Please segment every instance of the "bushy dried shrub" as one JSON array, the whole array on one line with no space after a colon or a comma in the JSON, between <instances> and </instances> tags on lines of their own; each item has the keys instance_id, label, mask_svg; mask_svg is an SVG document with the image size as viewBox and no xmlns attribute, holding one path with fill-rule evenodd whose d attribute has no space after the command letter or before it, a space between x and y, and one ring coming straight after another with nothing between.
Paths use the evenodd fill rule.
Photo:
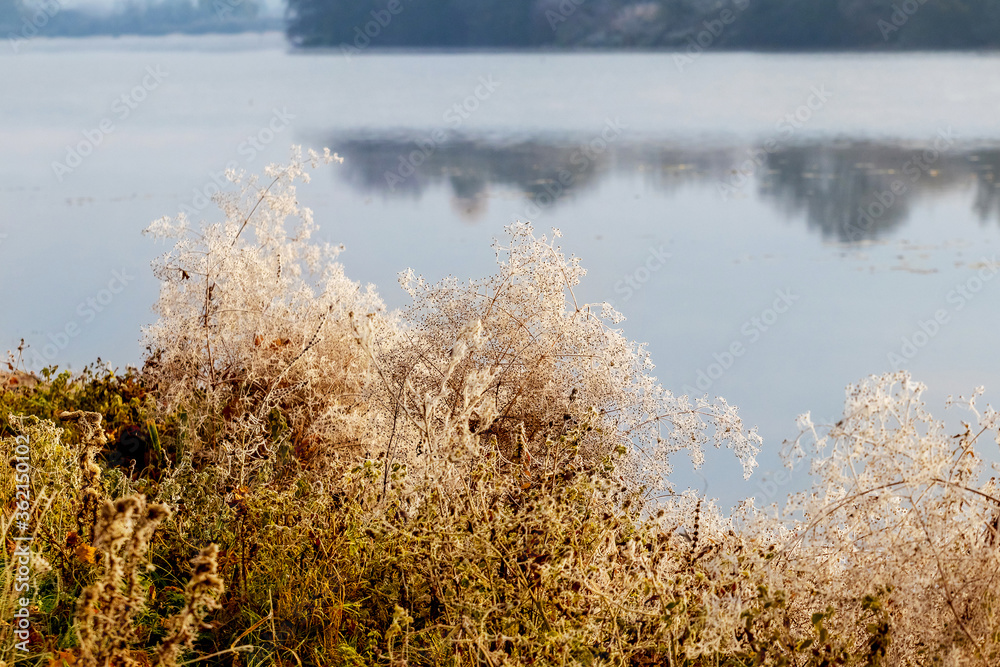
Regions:
<instances>
[{"instance_id":1,"label":"bushy dried shrub","mask_svg":"<svg viewBox=\"0 0 1000 667\"><path fill-rule=\"evenodd\" d=\"M496 241L498 271L487 278L463 282L451 277L431 285L407 270L399 278L413 302L401 315L400 328L384 341L371 333L370 319L358 326L359 336L381 380L380 406L392 415L392 430L373 443L384 455L386 467L398 460L413 466L421 455L450 454L491 442L508 461L534 460L553 473L574 458L592 464L617 451L627 451L636 482L657 489L669 479L671 454L686 450L700 467L704 444L730 445L741 459L747 476L753 468L760 439L754 430L746 432L735 410L724 402L673 396L651 374L653 365L644 347L628 340L615 326L624 318L606 304L579 304L574 291L585 274L578 258L565 256L554 242L561 233L554 229L552 239L537 237L528 223L508 227L508 246ZM585 419L592 427L568 449L552 449L560 436Z\"/></svg>"},{"instance_id":2,"label":"bushy dried shrub","mask_svg":"<svg viewBox=\"0 0 1000 667\"><path fill-rule=\"evenodd\" d=\"M746 432L734 409L722 402L676 397L657 384L647 352L612 326L622 318L605 304L578 304L573 290L584 274L577 258L566 258L556 246L524 224L510 227L510 246L497 246L499 271L491 277L462 284L453 278L431 286L407 272L400 280L414 301L399 317L386 313L374 292L348 280L335 260L338 249L309 242L314 228L310 212L297 204L294 181L308 178L298 150L289 165L268 167L266 188L254 177L229 174L242 191L218 198L227 220L193 229L183 217L155 222L148 231L177 243L155 266L162 283L157 322L145 332L150 354L145 371L164 410L182 408L195 420L190 429L211 445L215 463L231 467L232 486L244 487L267 461L274 461L280 441L273 432L286 428L299 463L316 464L339 453L380 455L386 472L395 464L437 466L438 457L475 458L478 446L493 442L508 459L524 456L547 459L551 466L576 456L594 462L622 447L629 451L637 477L650 484L667 480L669 455L684 449L700 465L704 443L732 445L749 475L760 440L754 431ZM594 427L573 452L543 451L544 444L587 415ZM300 221L293 234L285 229L288 216ZM311 153L312 166L323 159Z\"/></svg>"},{"instance_id":3,"label":"bushy dried shrub","mask_svg":"<svg viewBox=\"0 0 1000 667\"><path fill-rule=\"evenodd\" d=\"M368 512L395 511L407 527L433 502L446 505L462 498L501 497L524 480L575 474L611 460L638 508L643 493L668 482L669 456L683 449L700 465L705 443L733 446L749 474L760 438L744 429L734 409L724 403L673 396L652 377L648 353L615 328L622 317L605 305L578 304L574 291L584 274L577 258L566 258L556 244L523 224L510 227L508 245L497 244L498 272L489 278L462 283L452 279L431 285L407 272L400 279L414 302L400 314L386 313L374 292L346 279L335 259L338 249L311 244L312 216L296 202L294 181L306 179L305 164L296 150L290 165L269 167L267 185L230 173L240 192L219 198L226 221L193 229L185 219L157 221L148 231L177 243L154 267L163 285L158 305L159 321L145 332L150 354L144 371L164 417L182 410L186 421L182 436L194 444L159 485L164 500L190 499L178 526L199 524L206 533L224 515L234 528L233 548L227 552L241 596L264 610L263 590L253 581L296 580L321 590L330 585L318 571L287 571L308 533L308 543L325 544L344 517L304 488L338 489L341 473L352 468L373 472L377 494L363 500ZM301 587L290 585L277 590L278 613L288 622L309 628L317 608L297 599ZM292 477L277 474L290 453L296 461ZM287 217L299 218L294 234L285 230ZM285 507L280 523L266 507ZM476 477L484 465L496 474ZM260 546L275 554L273 567ZM312 167L322 159L311 153Z\"/></svg>"},{"instance_id":4,"label":"bushy dried shrub","mask_svg":"<svg viewBox=\"0 0 1000 667\"><path fill-rule=\"evenodd\" d=\"M341 248L309 242L315 228L310 211L297 203L294 182L308 180L307 167L335 159L328 152L323 156L311 154L305 163L297 153L289 165L268 167L265 181L230 172L228 177L242 188L238 192L219 195L218 202L225 215L224 222L193 227L184 215L158 220L146 230L155 237L175 240L175 245L153 266L162 288L156 307L160 319L143 333L151 353L143 370L165 413L183 409L187 417L188 444L216 464L228 466L236 486L246 485L282 443L291 444L306 462L321 444L326 453L355 449L366 424L359 396L366 390L367 358L354 343L348 313L378 313L383 307L374 292L347 279L335 259ZM269 437L276 428L288 431L284 440ZM286 218L294 219L295 229L286 228Z\"/></svg>"},{"instance_id":5,"label":"bushy dried shrub","mask_svg":"<svg viewBox=\"0 0 1000 667\"><path fill-rule=\"evenodd\" d=\"M979 412L975 403L983 388L961 403L973 418L956 434L928 412L921 397L926 388L904 372L871 378L848 388L844 417L834 425L818 430L806 414L801 420L803 434L785 451L789 465L798 465L800 457L811 456L812 489L792 496L785 510L793 535L783 550L781 565L800 575L795 588L836 608L880 591L893 631L888 664L995 664L1000 658L1000 624L996 580L1000 565L999 534L1000 498L995 477L986 478L988 468L979 442L989 432L997 444L998 413L991 408Z\"/></svg>"}]
</instances>

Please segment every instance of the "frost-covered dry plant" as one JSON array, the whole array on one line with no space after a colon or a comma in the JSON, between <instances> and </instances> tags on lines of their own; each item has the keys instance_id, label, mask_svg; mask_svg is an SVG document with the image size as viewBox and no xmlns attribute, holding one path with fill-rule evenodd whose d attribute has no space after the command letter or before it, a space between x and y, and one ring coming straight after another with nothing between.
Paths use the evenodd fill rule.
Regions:
<instances>
[{"instance_id":1,"label":"frost-covered dry plant","mask_svg":"<svg viewBox=\"0 0 1000 667\"><path fill-rule=\"evenodd\" d=\"M16 437L0 439L0 452L5 465L0 468L0 493L8 502L0 519L0 541L5 547L0 560L0 615L6 621L0 624L0 663L15 664L19 657L17 645L25 640L17 617L22 607L21 601L30 591L25 586L32 586L51 572L52 567L46 555L30 547L49 526L68 519L67 513L60 513L57 501L62 495L71 493L79 477L72 464L73 452L59 442L60 430L51 423L31 417L9 415L8 422ZM27 446L31 455L31 466L25 466L24 450ZM29 517L30 533L22 528L25 516ZM31 575L26 581L22 568L26 568ZM28 487L29 493L17 493ZM32 541L20 541L27 537Z\"/></svg>"},{"instance_id":2,"label":"frost-covered dry plant","mask_svg":"<svg viewBox=\"0 0 1000 667\"><path fill-rule=\"evenodd\" d=\"M495 246L499 268L493 276L466 282L450 279L431 284L407 270L399 280L413 302L400 313L387 313L374 291L348 280L336 260L339 248L314 243L311 213L296 202L295 182L308 180L306 169L334 156L312 154L305 162L296 149L289 165L268 167L266 183L230 173L238 192L217 197L225 220L193 226L185 217L155 222L147 231L176 244L153 267L162 283L158 322L144 332L149 354L143 373L163 418L176 424L176 459L158 480L159 497L184 508L178 523L213 541L216 532L233 531L220 567L230 567L240 600L306 633L319 633L326 656L371 646L370 635L338 630L353 599L383 600L392 618L375 608L354 612L377 626L383 621L389 662L414 649L431 665L443 654L499 656L509 644L521 660L543 652L557 665L572 652L620 658L653 653L665 641L677 655L694 657L732 648L744 598L702 584L706 571L739 572L739 565L721 545L736 539L726 520L690 494L663 502L657 521L643 523L651 490L669 485L670 457L685 450L701 466L705 445L733 447L749 475L761 440L725 402L674 396L657 382L647 351L620 332L621 315L605 304L579 304L575 291L585 273L576 257L565 257L553 237L537 236L529 224L514 224ZM441 581L440 569L477 553L484 556L469 579L493 582L511 601L499 606L478 588L460 591ZM681 613L669 626L648 625L629 642L617 624L636 622L676 606L678 585L685 590L682 609L700 609L696 621ZM504 614L520 619L523 636L510 643ZM298 472L278 478L276 464L292 453ZM536 568L572 544L577 556L560 555L548 574ZM550 636L551 599L558 599L559 636ZM595 618L574 628L567 611ZM396 588L394 571L414 570ZM312 552L317 557L307 569L298 564ZM466 617L484 613L479 630ZM539 553L536 565L518 549Z\"/></svg>"},{"instance_id":3,"label":"frost-covered dry plant","mask_svg":"<svg viewBox=\"0 0 1000 667\"><path fill-rule=\"evenodd\" d=\"M191 562L193 569L192 577L186 586L184 597L184 607L167 622L167 634L157 651L159 664L165 667L173 667L184 652L193 650L198 631L206 627L205 618L209 612L221 608L217 598L225 591L223 581L218 575L218 546L213 544L202 550Z\"/></svg>"},{"instance_id":4,"label":"frost-covered dry plant","mask_svg":"<svg viewBox=\"0 0 1000 667\"><path fill-rule=\"evenodd\" d=\"M165 411L183 407L191 419L189 436L220 447L209 455L234 465L233 476L245 484L256 464L274 453L275 441L266 437L280 415L299 454L322 445L328 451L356 446L365 420L350 418L351 411L364 410L359 401L367 376L367 359L353 343L348 313L378 313L384 308L373 290L348 280L335 259L341 248L310 241L315 228L310 210L298 205L294 182L308 180L307 167L338 159L327 151L322 156L311 152L305 161L297 149L288 165L267 167L266 182L229 171L228 176L240 189L216 196L225 221L193 227L184 215L155 221L146 231L155 237L174 240L175 244L153 267L162 287L156 308L160 319L144 332L150 355L145 370ZM296 225L288 230L289 217Z\"/></svg>"},{"instance_id":5,"label":"frost-covered dry plant","mask_svg":"<svg viewBox=\"0 0 1000 667\"><path fill-rule=\"evenodd\" d=\"M635 455L635 469L643 482L657 487L669 478L669 456L685 449L700 466L705 443L733 446L749 475L761 440L754 430L746 432L735 410L720 399L717 403L674 396L651 376L652 363L644 347L628 340L615 325L624 318L606 304L580 304L573 291L586 273L577 257L566 258L554 241L561 235L554 229L552 239L536 236L529 224L515 224L508 228L508 244L494 243L499 271L485 279L462 281L450 277L432 285L408 270L399 280L414 302L402 315L400 329L388 343L360 335L385 383L385 405L393 411L393 437L397 449L432 452L472 432L483 442L494 442L508 459L527 459L550 471L574 457L594 463L622 448ZM560 451L555 445L560 435L584 420L592 427L571 451Z\"/></svg>"},{"instance_id":6,"label":"frost-covered dry plant","mask_svg":"<svg viewBox=\"0 0 1000 667\"><path fill-rule=\"evenodd\" d=\"M96 524L101 494L99 480L101 470L95 461L95 456L108 441L102 425L103 416L98 413L80 411L62 412L59 416L62 421L77 421L81 428L82 432L81 446L82 450L79 456L81 477L79 510L77 514L77 533L92 544L94 536L93 532Z\"/></svg>"},{"instance_id":7,"label":"frost-covered dry plant","mask_svg":"<svg viewBox=\"0 0 1000 667\"><path fill-rule=\"evenodd\" d=\"M94 531L94 547L105 555L104 572L100 579L84 590L78 602L76 619L81 651L80 658L85 667L113 664L128 667L140 664L132 654L132 645L135 640L135 617L144 608L145 592L139 572L151 539L158 525L169 516L169 510L163 505L147 505L143 496L133 496L113 502L107 501L100 507Z\"/></svg>"},{"instance_id":8,"label":"frost-covered dry plant","mask_svg":"<svg viewBox=\"0 0 1000 667\"><path fill-rule=\"evenodd\" d=\"M596 462L623 447L635 455L634 473L652 487L668 480L670 455L685 449L700 466L705 443L732 445L749 475L760 441L755 431L746 432L734 408L724 402L673 396L652 377L648 353L613 327L622 317L606 305L578 304L573 290L585 273L577 258L566 258L552 240L536 237L528 224L509 227L509 246L497 245L499 269L494 276L465 283L450 279L431 285L407 272L400 280L414 301L400 316L386 313L374 290L348 280L336 260L338 248L311 243L312 215L296 201L294 181L309 178L297 149L289 165L268 167L266 187L253 177L229 174L241 192L217 197L226 221L193 228L185 218L158 220L147 231L177 243L154 267L162 283L157 323L146 330L147 372L164 410L186 409L201 440L212 443L212 457L230 467L235 487L248 484L254 470L275 453L274 428L286 425L299 461L309 464L337 453L381 458L386 472L395 466L440 466L443 459L469 460L480 445L496 445L508 460L523 457L549 468L577 457ZM572 453L552 448L559 435L585 418L593 428ZM328 150L323 157L311 152L310 164L332 160ZM299 220L294 233L287 231L286 218Z\"/></svg>"},{"instance_id":9,"label":"frost-covered dry plant","mask_svg":"<svg viewBox=\"0 0 1000 667\"><path fill-rule=\"evenodd\" d=\"M0 599L0 609L12 617L16 599L29 599L31 615L29 641L32 657L43 659L47 651L62 648L58 658L38 664L72 664L88 667L150 665L143 643L151 639L146 615L148 591L156 589L148 559L155 531L171 514L166 506L148 502L142 494L132 494L111 501L105 498L115 476L95 460L94 452L108 442L101 415L84 409L60 413L63 422L75 422L80 430L79 442L49 420L9 415L9 427L17 436L0 440L0 452L31 460L26 472L13 466L0 467L0 491L13 498L14 484L31 488L27 522L16 513L18 506L6 507L0 531L7 548L2 556L4 589ZM194 575L186 587L180 611L163 619L166 630L155 665L175 667L182 654L193 649L193 639L202 626L206 614L218 608L216 600L224 588L216 572L216 545L210 545L194 561ZM14 657L23 662L24 653L13 656L12 624L0 624L0 658ZM25 538L23 522L31 527L30 541L16 542L29 553L28 576L14 571L25 566L23 555L14 550L15 539Z\"/></svg>"},{"instance_id":10,"label":"frost-covered dry plant","mask_svg":"<svg viewBox=\"0 0 1000 667\"><path fill-rule=\"evenodd\" d=\"M79 663L85 667L103 667L107 665L134 667L148 663L144 654L133 649L137 638L136 618L145 608L147 584L140 574L146 571L145 558L156 528L171 515L167 506L148 503L139 495L102 503L94 530L94 548L103 554L103 572L97 581L84 589L77 603L76 628L79 639ZM192 562L195 572L186 587L183 608L166 622L167 634L157 650L157 666L174 667L182 653L193 649L193 642L208 612L220 608L216 598L225 590L222 581L217 575L217 545L206 547Z\"/></svg>"},{"instance_id":11,"label":"frost-covered dry plant","mask_svg":"<svg viewBox=\"0 0 1000 667\"><path fill-rule=\"evenodd\" d=\"M814 427L807 415L802 419L803 435L785 451L790 465L806 454L812 454L812 490L792 497L786 509L793 522L794 535L782 554L790 571L800 574L799 592L836 607L882 590L894 631L889 664L920 664L962 656L961 664L995 665L1000 658L1000 600L996 579L1000 566L1000 494L995 478L985 479L986 467L978 447L980 437L991 430L996 437L998 414L990 408L980 413L975 404L982 387L964 403L973 417L956 436L926 410L921 397L926 388L903 372L876 377L849 388L843 420L825 430Z\"/></svg>"}]
</instances>

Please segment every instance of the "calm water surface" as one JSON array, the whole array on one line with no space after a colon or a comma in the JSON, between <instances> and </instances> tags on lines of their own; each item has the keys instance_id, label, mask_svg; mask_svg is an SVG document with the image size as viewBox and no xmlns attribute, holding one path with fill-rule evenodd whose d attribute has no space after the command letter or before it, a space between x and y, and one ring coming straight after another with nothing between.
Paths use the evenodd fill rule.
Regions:
<instances>
[{"instance_id":1,"label":"calm water surface","mask_svg":"<svg viewBox=\"0 0 1000 667\"><path fill-rule=\"evenodd\" d=\"M589 271L582 298L611 301L626 314L625 333L648 343L664 385L724 396L766 437L760 475L744 484L736 460L725 452L710 456L703 481L680 468L679 477L728 504L748 494L771 501L761 480L778 468L776 453L800 412L811 410L818 421L839 414L845 384L902 365L930 386L932 402L984 385L1000 390L1000 357L996 353L1000 280L992 281L1000 245L1000 92L998 55L815 55L706 54L680 72L669 54L370 54L348 59L339 54L291 54L277 35L216 38L37 40L17 54L0 47L0 345L13 348L23 336L41 356L32 357L78 368L99 355L121 365L141 361L138 327L150 321L156 286L147 266L163 249L138 233L151 220L186 208L200 217L218 217L202 199L214 189L212 175L231 163L252 171L285 157L290 143L339 150L346 163L327 167L299 192L314 210L324 238L348 245L342 261L355 279L378 284L391 307L404 304L395 273L410 266L427 277L484 275L492 268L491 239L517 218L564 231L564 249L580 255ZM67 151L85 141L95 144L77 166ZM798 472L781 492L802 483ZM68 324L79 335L61 338Z\"/></svg>"}]
</instances>

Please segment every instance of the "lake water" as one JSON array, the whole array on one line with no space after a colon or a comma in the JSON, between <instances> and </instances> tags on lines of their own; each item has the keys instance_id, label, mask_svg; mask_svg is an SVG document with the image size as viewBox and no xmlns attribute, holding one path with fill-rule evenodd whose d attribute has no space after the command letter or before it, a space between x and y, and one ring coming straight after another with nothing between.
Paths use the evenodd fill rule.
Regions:
<instances>
[{"instance_id":1,"label":"lake water","mask_svg":"<svg viewBox=\"0 0 1000 667\"><path fill-rule=\"evenodd\" d=\"M766 502L803 482L799 471L784 486L761 483L776 470L781 440L795 434L794 417L810 409L818 422L840 414L845 384L901 365L929 385L932 402L982 386L1000 390L1000 355L995 354L1000 280L992 281L1000 244L1000 56L975 54L835 55L706 54L680 68L671 54L529 54L289 53L279 35L229 37L43 40L0 51L0 344L14 349L23 336L42 360L78 368L99 355L119 365L141 362L138 328L149 321L157 290L148 263L164 249L139 234L151 220L187 208L216 216L201 200L227 162L252 171L285 157L291 143L338 151L346 162L326 167L299 194L315 212L324 238L348 246L342 258L350 276L377 284L390 307L404 304L395 273L409 266L428 277L484 275L494 266L490 240L517 218L564 231L563 248L582 257L589 272L581 297L612 301L627 317L626 334L649 343L661 382L678 393L686 388L726 397L766 439L760 473L746 484L731 453L710 455L703 481L679 468L679 477L728 504L748 494ZM83 142L93 146L78 164L67 152Z\"/></svg>"}]
</instances>

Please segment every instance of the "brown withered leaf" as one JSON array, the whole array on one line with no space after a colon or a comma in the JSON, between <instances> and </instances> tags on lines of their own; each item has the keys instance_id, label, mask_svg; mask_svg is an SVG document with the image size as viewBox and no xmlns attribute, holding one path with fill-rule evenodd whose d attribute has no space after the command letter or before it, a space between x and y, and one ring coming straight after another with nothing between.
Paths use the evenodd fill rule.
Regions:
<instances>
[{"instance_id":1,"label":"brown withered leaf","mask_svg":"<svg viewBox=\"0 0 1000 667\"><path fill-rule=\"evenodd\" d=\"M86 563L95 564L95 548L83 542L80 542L74 550L74 553L79 560Z\"/></svg>"},{"instance_id":2,"label":"brown withered leaf","mask_svg":"<svg viewBox=\"0 0 1000 667\"><path fill-rule=\"evenodd\" d=\"M150 659L148 654L143 651L131 651L131 656L135 663L141 667L151 667L152 663Z\"/></svg>"},{"instance_id":3,"label":"brown withered leaf","mask_svg":"<svg viewBox=\"0 0 1000 667\"><path fill-rule=\"evenodd\" d=\"M287 338L276 338L269 344L269 349L279 349L286 346L291 343L291 340Z\"/></svg>"},{"instance_id":4,"label":"brown withered leaf","mask_svg":"<svg viewBox=\"0 0 1000 667\"><path fill-rule=\"evenodd\" d=\"M48 667L73 667L78 664L76 655L71 651L65 650L67 651L59 651L55 656L51 658Z\"/></svg>"}]
</instances>

